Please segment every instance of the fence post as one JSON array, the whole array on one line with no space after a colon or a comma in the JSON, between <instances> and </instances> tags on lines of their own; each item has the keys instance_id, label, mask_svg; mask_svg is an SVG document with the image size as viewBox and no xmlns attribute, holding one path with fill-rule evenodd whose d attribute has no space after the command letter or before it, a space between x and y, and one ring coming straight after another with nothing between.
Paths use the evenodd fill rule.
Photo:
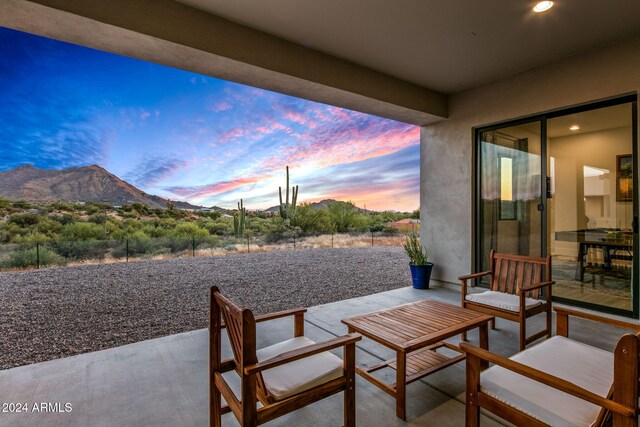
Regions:
<instances>
[{"instance_id":1,"label":"fence post","mask_svg":"<svg viewBox=\"0 0 640 427\"><path fill-rule=\"evenodd\" d=\"M37 269L41 268L40 267L40 258L39 243L37 243L36 246L36 255Z\"/></svg>"},{"instance_id":2,"label":"fence post","mask_svg":"<svg viewBox=\"0 0 640 427\"><path fill-rule=\"evenodd\" d=\"M127 237L126 242L126 261L128 264L129 254L129 240Z\"/></svg>"},{"instance_id":3,"label":"fence post","mask_svg":"<svg viewBox=\"0 0 640 427\"><path fill-rule=\"evenodd\" d=\"M247 253L250 253L250 246L249 248L250 243L250 239L248 235L246 236L247 244Z\"/></svg>"},{"instance_id":4,"label":"fence post","mask_svg":"<svg viewBox=\"0 0 640 427\"><path fill-rule=\"evenodd\" d=\"M333 249L334 245L334 233L332 233L331 236L331 246Z\"/></svg>"},{"instance_id":5,"label":"fence post","mask_svg":"<svg viewBox=\"0 0 640 427\"><path fill-rule=\"evenodd\" d=\"M192 256L195 257L195 236L192 236Z\"/></svg>"},{"instance_id":6,"label":"fence post","mask_svg":"<svg viewBox=\"0 0 640 427\"><path fill-rule=\"evenodd\" d=\"M371 245L373 248L374 244L374 234L375 233L371 232Z\"/></svg>"},{"instance_id":7,"label":"fence post","mask_svg":"<svg viewBox=\"0 0 640 427\"><path fill-rule=\"evenodd\" d=\"M293 241L294 251L296 248L296 232L294 232L293 235Z\"/></svg>"}]
</instances>

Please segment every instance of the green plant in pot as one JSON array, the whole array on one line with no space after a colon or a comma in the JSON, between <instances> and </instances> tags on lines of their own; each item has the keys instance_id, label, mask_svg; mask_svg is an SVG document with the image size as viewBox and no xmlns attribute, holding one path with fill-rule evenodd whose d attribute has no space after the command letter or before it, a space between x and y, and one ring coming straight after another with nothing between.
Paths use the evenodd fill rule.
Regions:
<instances>
[{"instance_id":1,"label":"green plant in pot","mask_svg":"<svg viewBox=\"0 0 640 427\"><path fill-rule=\"evenodd\" d=\"M428 289L433 265L434 264L428 261L429 251L424 247L421 244L417 233L412 233L407 235L403 247L410 260L409 264L412 277L413 287L417 289Z\"/></svg>"}]
</instances>

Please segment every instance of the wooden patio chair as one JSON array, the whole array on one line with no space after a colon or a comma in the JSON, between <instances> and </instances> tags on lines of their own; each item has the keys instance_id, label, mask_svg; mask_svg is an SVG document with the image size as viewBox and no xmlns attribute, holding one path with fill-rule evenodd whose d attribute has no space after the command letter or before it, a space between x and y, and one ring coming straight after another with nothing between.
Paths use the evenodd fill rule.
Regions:
<instances>
[{"instance_id":1,"label":"wooden patio chair","mask_svg":"<svg viewBox=\"0 0 640 427\"><path fill-rule=\"evenodd\" d=\"M572 310L555 308L557 315L557 335L517 354L509 359L467 343L461 343L460 348L466 352L466 427L478 426L481 407L516 425L537 427L542 426L593 426L638 427L638 392L640 337L640 325L614 320ZM613 353L578 342L568 338L570 315L628 329L637 333L623 335L618 342ZM481 373L482 362L490 362L495 365Z\"/></svg>"},{"instance_id":2,"label":"wooden patio chair","mask_svg":"<svg viewBox=\"0 0 640 427\"><path fill-rule=\"evenodd\" d=\"M304 336L304 314L307 309L296 309L255 317L250 309L241 309L221 294L217 287L212 287L210 298L210 323L209 330L210 344L210 426L221 427L221 414L233 412L241 426L256 426L344 390L344 427L355 427L355 343L362 338L359 334L351 334L316 343ZM294 338L259 350L256 349L256 323L294 315ZM222 374L234 370L241 378L241 397L237 397ZM221 330L226 327L233 354L233 359L221 360ZM328 351L344 346L344 361ZM221 396L225 399L227 405L222 405ZM258 401L263 405L257 408Z\"/></svg>"},{"instance_id":3,"label":"wooden patio chair","mask_svg":"<svg viewBox=\"0 0 640 427\"><path fill-rule=\"evenodd\" d=\"M551 309L552 287L554 283L551 278L551 257L542 258L499 253L492 250L490 254L490 270L482 272L459 277L462 287L462 307L516 322L520 324L519 347L521 351L526 345L542 337L551 337ZM530 317L546 311L546 326L544 330L527 337L526 320ZM490 284L490 289L480 293L468 293L468 288L475 286L475 280L484 276L489 276ZM462 334L462 340L466 340L466 334ZM492 322L492 329L496 326Z\"/></svg>"}]
</instances>

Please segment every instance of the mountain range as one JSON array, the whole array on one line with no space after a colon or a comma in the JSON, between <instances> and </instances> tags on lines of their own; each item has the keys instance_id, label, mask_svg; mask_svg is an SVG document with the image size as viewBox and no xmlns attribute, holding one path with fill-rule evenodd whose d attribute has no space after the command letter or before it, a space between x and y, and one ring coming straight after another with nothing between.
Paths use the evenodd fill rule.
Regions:
<instances>
[{"instance_id":1,"label":"mountain range","mask_svg":"<svg viewBox=\"0 0 640 427\"><path fill-rule=\"evenodd\" d=\"M326 199L316 202L310 203L311 208L326 208L331 204L341 202L333 199ZM276 205L265 210L265 212L278 212L280 206ZM356 206L356 209L362 213L371 213L374 212L366 209L360 208Z\"/></svg>"},{"instance_id":2,"label":"mountain range","mask_svg":"<svg viewBox=\"0 0 640 427\"><path fill-rule=\"evenodd\" d=\"M148 194L97 165L59 170L39 169L28 164L14 169L0 172L0 198L7 199L12 201L23 200L36 203L50 203L59 201L68 202L88 202L105 203L114 206L129 204L137 202L155 208L166 208L169 200L155 195ZM195 206L187 202L177 201L170 201L177 209L200 209L200 206ZM327 199L317 202L311 203L311 208L324 208L338 200ZM215 206L209 209L226 213L228 209ZM265 210L265 212L277 212L280 208L276 205ZM361 213L369 213L369 210L358 208Z\"/></svg>"},{"instance_id":3,"label":"mountain range","mask_svg":"<svg viewBox=\"0 0 640 427\"><path fill-rule=\"evenodd\" d=\"M113 205L122 205L137 202L151 207L166 208L169 200L158 196L148 194L114 175L97 165L59 170L49 170L36 168L30 165L26 165L0 173L0 198L11 200L25 200L30 202L43 203L59 201L70 202L90 202L105 203ZM195 209L200 207L185 202L171 201L176 208L183 209Z\"/></svg>"}]
</instances>

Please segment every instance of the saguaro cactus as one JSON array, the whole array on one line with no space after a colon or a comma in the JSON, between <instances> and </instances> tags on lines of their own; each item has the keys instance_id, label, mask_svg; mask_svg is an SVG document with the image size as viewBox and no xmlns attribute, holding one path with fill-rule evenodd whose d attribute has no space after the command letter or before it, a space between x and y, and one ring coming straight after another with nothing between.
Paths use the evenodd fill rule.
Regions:
<instances>
[{"instance_id":1,"label":"saguaro cactus","mask_svg":"<svg viewBox=\"0 0 640 427\"><path fill-rule=\"evenodd\" d=\"M237 238L243 237L245 228L246 209L243 204L242 198L238 204L238 211L234 215L234 236Z\"/></svg>"},{"instance_id":2,"label":"saguaro cactus","mask_svg":"<svg viewBox=\"0 0 640 427\"><path fill-rule=\"evenodd\" d=\"M298 186L296 185L291 191L291 203L289 203L289 169L287 165L286 170L286 198L285 203L283 203L282 194L282 190L279 186L279 212L281 217L284 221L286 225L290 225L290 221L295 215L296 211L296 207L298 192Z\"/></svg>"}]
</instances>

